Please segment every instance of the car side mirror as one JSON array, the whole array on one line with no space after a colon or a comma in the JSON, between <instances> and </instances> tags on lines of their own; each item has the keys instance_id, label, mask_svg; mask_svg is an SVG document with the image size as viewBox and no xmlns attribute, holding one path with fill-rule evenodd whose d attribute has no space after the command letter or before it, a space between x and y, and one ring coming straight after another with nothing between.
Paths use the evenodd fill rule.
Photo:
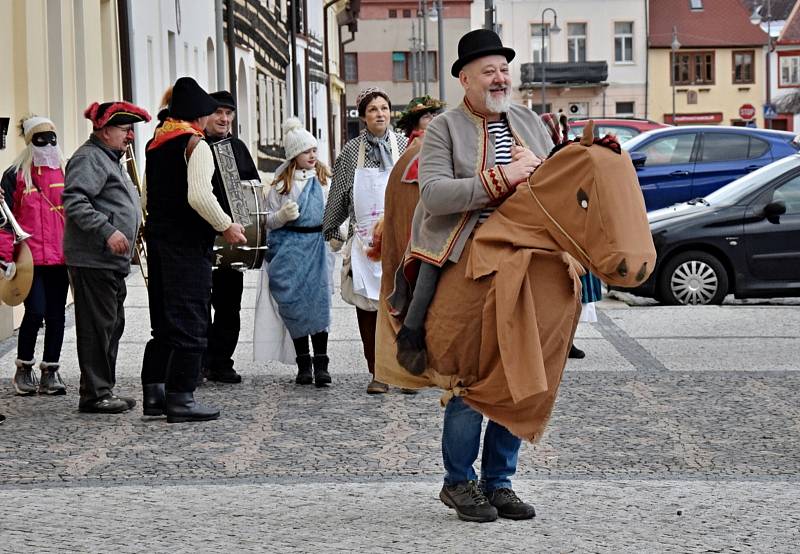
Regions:
<instances>
[{"instance_id":1,"label":"car side mirror","mask_svg":"<svg viewBox=\"0 0 800 554\"><path fill-rule=\"evenodd\" d=\"M634 166L634 168L638 169L644 167L647 158L646 154L638 152L631 152L630 156Z\"/></svg>"},{"instance_id":2,"label":"car side mirror","mask_svg":"<svg viewBox=\"0 0 800 554\"><path fill-rule=\"evenodd\" d=\"M774 223L778 223L780 216L786 213L786 207L785 203L781 200L777 200L769 203L764 207L763 212L766 217L770 222Z\"/></svg>"}]
</instances>

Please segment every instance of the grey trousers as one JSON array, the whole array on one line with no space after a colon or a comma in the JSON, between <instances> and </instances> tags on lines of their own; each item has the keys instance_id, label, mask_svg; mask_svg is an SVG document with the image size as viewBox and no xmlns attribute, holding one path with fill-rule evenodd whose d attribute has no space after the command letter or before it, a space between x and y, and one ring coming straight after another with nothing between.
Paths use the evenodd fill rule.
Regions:
<instances>
[{"instance_id":1,"label":"grey trousers","mask_svg":"<svg viewBox=\"0 0 800 554\"><path fill-rule=\"evenodd\" d=\"M123 333L125 324L124 303L127 292L124 274L111 270L68 266L69 274L73 288L78 360L81 374L80 379L80 396L79 405L83 406L112 394L115 383L115 372L119 341Z\"/></svg>"}]
</instances>

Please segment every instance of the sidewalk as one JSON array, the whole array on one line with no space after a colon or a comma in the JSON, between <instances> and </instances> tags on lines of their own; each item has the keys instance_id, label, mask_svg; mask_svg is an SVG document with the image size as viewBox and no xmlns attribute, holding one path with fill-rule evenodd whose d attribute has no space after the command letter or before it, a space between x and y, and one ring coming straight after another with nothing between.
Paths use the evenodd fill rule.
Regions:
<instances>
[{"instance_id":1,"label":"sidewalk","mask_svg":"<svg viewBox=\"0 0 800 554\"><path fill-rule=\"evenodd\" d=\"M435 552L687 552L726 551L793 552L800 543L800 446L800 375L795 357L800 348L800 310L797 306L633 307L612 299L601 302L598 325L580 325L575 343L587 351L587 359L569 362L548 434L536 445L523 445L514 489L538 507L535 521L464 524L437 499L442 475L440 450L441 414L436 390L408 397L395 389L383 397L364 394L368 380L353 310L336 297L330 348L334 385L328 390L293 385L294 367L251 362L255 274L247 275L241 341L236 356L243 384L203 386L198 396L223 408L220 421L170 426L161 419L142 419L140 409L111 417L77 413L78 374L71 307L62 362L70 394L59 398L18 398L9 387L17 339L0 342L0 411L9 417L0 428L0 552L141 551L178 552ZM139 274L129 278L126 331L119 353L118 392L141 398L139 375L142 351L149 333L145 291Z\"/></svg>"}]
</instances>

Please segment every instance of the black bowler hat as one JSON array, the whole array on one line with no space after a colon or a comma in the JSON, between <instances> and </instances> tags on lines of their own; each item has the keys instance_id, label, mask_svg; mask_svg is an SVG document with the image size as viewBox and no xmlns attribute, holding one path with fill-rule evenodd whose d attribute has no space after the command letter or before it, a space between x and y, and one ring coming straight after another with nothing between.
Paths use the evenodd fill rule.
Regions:
<instances>
[{"instance_id":1,"label":"black bowler hat","mask_svg":"<svg viewBox=\"0 0 800 554\"><path fill-rule=\"evenodd\" d=\"M229 91L225 90L214 92L209 95L216 100L218 104L218 107L224 107L229 108L235 111L236 109L236 103L232 95Z\"/></svg>"},{"instance_id":2,"label":"black bowler hat","mask_svg":"<svg viewBox=\"0 0 800 554\"><path fill-rule=\"evenodd\" d=\"M478 58L491 55L504 55L508 62L512 61L515 56L515 51L509 47L504 47L500 38L494 31L486 29L477 29L466 34L459 40L458 47L458 58L453 65L451 69L452 76L458 77L461 70L465 65Z\"/></svg>"},{"instance_id":3,"label":"black bowler hat","mask_svg":"<svg viewBox=\"0 0 800 554\"><path fill-rule=\"evenodd\" d=\"M178 79L173 87L171 100L169 104L169 116L176 119L188 121L192 121L201 117L209 115L215 112L218 106L217 101L213 98L193 79L189 77L182 77Z\"/></svg>"}]
</instances>

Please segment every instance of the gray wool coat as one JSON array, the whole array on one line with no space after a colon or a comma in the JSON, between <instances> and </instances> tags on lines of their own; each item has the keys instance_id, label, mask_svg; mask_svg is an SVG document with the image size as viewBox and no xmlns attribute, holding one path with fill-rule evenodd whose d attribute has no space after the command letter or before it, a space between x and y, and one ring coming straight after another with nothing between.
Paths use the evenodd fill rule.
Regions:
<instances>
[{"instance_id":1,"label":"gray wool coat","mask_svg":"<svg viewBox=\"0 0 800 554\"><path fill-rule=\"evenodd\" d=\"M62 196L65 214L65 225L63 247L67 265L79 267L111 270L127 275L130 271L130 263L142 215L138 193L120 159L122 153L111 149L93 135L70 158L65 171L65 186ZM130 244L129 251L122 255L112 253L105 242L117 230L122 232Z\"/></svg>"},{"instance_id":2,"label":"gray wool coat","mask_svg":"<svg viewBox=\"0 0 800 554\"><path fill-rule=\"evenodd\" d=\"M488 132L486 118L473 110L466 99L459 105L436 117L426 129L419 164L420 199L415 211L409 248L413 257L441 267L447 261L457 262L470 235L478 220L481 210L491 203L500 201L513 191L511 185L506 179L501 166L495 166L495 149L492 137ZM521 105L513 104L506 115L515 143L528 148L537 156L544 159L554 146L547 128L536 113Z\"/></svg>"}]
</instances>

